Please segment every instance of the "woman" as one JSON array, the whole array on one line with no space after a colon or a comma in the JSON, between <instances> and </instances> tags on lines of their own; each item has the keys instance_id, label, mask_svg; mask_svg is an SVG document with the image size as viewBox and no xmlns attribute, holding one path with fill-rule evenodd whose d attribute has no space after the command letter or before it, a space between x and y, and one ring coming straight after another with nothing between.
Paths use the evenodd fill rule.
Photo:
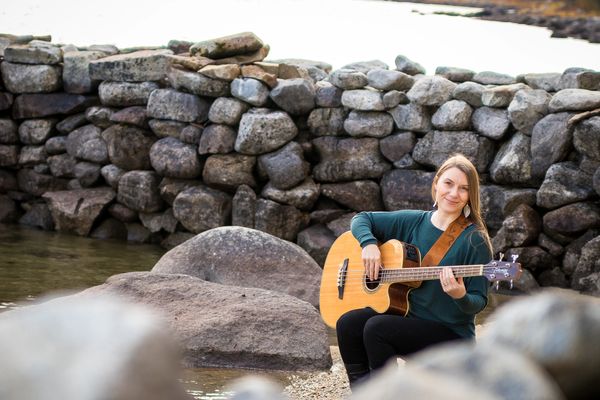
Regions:
<instances>
[{"instance_id":1,"label":"woman","mask_svg":"<svg viewBox=\"0 0 600 400\"><path fill-rule=\"evenodd\" d=\"M474 318L487 304L487 280L483 277L461 278L455 279L450 268L444 268L438 280L423 281L420 287L412 290L409 295L409 312L407 316L377 313L370 308L354 310L345 314L338 320L336 328L340 352L346 368L351 387L368 376L370 372L381 368L389 359L414 353L431 345L452 340L471 338L475 336ZM381 254L377 245L391 239L395 239L416 245L424 256L440 236L462 213L470 224L459 236L442 259L439 265L486 264L491 258L491 244L480 210L479 177L474 165L462 155L456 155L446 160L438 170L432 183L431 190L435 211L404 210L389 212L364 212L355 216L351 225L351 231L362 247L362 257L367 276L371 280L376 279L381 268Z\"/></svg>"}]
</instances>

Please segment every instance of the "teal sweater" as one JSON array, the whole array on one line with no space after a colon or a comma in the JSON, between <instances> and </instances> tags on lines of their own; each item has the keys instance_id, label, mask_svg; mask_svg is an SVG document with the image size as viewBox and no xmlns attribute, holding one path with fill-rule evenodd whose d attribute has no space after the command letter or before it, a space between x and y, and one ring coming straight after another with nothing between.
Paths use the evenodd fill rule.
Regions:
<instances>
[{"instance_id":1,"label":"teal sweater","mask_svg":"<svg viewBox=\"0 0 600 400\"><path fill-rule=\"evenodd\" d=\"M488 284L485 277L463 278L467 293L463 298L455 300L443 291L439 280L424 281L420 287L411 291L409 295L409 316L439 322L445 325L462 337L475 337L474 316L487 305L487 292ZM391 239L396 239L417 246L423 258L443 232L431 223L432 211L402 210L389 212L362 212L354 217L351 224L352 233L363 248L369 244L383 243ZM477 232L474 225L470 225L459 237L440 262L440 265L453 265L486 264L491 260L491 254L481 234Z\"/></svg>"}]
</instances>

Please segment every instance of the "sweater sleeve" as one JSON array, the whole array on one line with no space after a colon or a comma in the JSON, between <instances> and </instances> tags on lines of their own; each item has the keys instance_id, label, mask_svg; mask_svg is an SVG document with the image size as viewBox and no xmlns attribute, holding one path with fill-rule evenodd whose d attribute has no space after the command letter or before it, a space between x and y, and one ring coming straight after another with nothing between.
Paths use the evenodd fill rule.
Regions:
<instances>
[{"instance_id":1,"label":"sweater sleeve","mask_svg":"<svg viewBox=\"0 0 600 400\"><path fill-rule=\"evenodd\" d=\"M408 210L379 212L362 212L353 217L351 224L351 232L363 248L369 244L376 244L379 242L385 242L391 239L396 239L406 241L405 234L409 228L422 213L421 211Z\"/></svg>"},{"instance_id":2,"label":"sweater sleeve","mask_svg":"<svg viewBox=\"0 0 600 400\"><path fill-rule=\"evenodd\" d=\"M488 300L487 295L489 285L487 279L481 275L476 277L464 278L465 287L467 291L466 295L459 299L454 300L460 309L467 314L476 314L485 308ZM479 232L473 231L468 239L469 245L469 250L464 264L485 264L489 262L491 258L491 253L486 244L483 238Z\"/></svg>"}]
</instances>

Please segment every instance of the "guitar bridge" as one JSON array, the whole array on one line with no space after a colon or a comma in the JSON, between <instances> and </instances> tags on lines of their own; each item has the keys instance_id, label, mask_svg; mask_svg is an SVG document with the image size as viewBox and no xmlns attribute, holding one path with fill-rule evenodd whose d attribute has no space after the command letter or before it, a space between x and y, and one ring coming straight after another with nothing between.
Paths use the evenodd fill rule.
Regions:
<instances>
[{"instance_id":1,"label":"guitar bridge","mask_svg":"<svg viewBox=\"0 0 600 400\"><path fill-rule=\"evenodd\" d=\"M348 267L349 259L345 259L342 265L338 271L337 285L338 289L338 298L343 300L343 296L346 279L346 275Z\"/></svg>"}]
</instances>

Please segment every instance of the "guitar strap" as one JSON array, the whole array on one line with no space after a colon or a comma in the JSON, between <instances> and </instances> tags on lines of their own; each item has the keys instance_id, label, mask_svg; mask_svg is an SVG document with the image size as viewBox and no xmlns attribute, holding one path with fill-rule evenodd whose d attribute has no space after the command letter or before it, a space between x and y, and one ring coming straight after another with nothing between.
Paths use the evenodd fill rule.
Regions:
<instances>
[{"instance_id":1,"label":"guitar strap","mask_svg":"<svg viewBox=\"0 0 600 400\"><path fill-rule=\"evenodd\" d=\"M421 265L422 267L437 266L459 236L470 224L472 223L461 214L456 220L454 220L442 234L430 249L427 254L423 257Z\"/></svg>"}]
</instances>

